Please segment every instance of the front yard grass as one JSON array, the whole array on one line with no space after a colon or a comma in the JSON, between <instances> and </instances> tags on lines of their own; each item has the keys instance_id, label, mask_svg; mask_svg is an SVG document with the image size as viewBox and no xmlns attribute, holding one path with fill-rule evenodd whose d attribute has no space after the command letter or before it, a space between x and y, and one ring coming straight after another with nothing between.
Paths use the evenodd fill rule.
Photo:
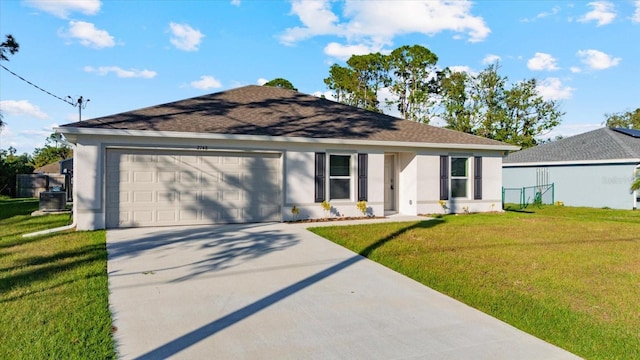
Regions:
<instances>
[{"instance_id":1,"label":"front yard grass","mask_svg":"<svg viewBox=\"0 0 640 360\"><path fill-rule=\"evenodd\" d=\"M30 213L38 208L38 199L1 199L0 207L0 359L105 359L116 358L111 332L111 320L108 305L108 288L106 266L107 257L104 231L86 232L63 232L22 239L22 234L66 225L69 219L67 214L30 217Z\"/></svg>"},{"instance_id":2,"label":"front yard grass","mask_svg":"<svg viewBox=\"0 0 640 360\"><path fill-rule=\"evenodd\" d=\"M592 359L627 359L640 358L640 212L602 209L559 207L549 207L518 212L445 216L432 220L408 223L389 223L313 228L313 232L337 243L527 332L585 358Z\"/></svg>"}]
</instances>

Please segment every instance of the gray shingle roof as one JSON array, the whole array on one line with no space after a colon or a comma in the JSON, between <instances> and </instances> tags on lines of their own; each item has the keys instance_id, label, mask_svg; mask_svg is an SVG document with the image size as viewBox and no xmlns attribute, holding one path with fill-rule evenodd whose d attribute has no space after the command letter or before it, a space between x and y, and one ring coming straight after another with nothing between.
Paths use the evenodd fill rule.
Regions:
<instances>
[{"instance_id":1,"label":"gray shingle roof","mask_svg":"<svg viewBox=\"0 0 640 360\"><path fill-rule=\"evenodd\" d=\"M453 144L467 144L497 146L508 145L500 142L464 133L422 124L356 108L321 98L285 89L261 86L246 86L230 90L89 120L62 125L60 128L81 128L166 131L223 134L342 139Z\"/></svg>"},{"instance_id":2,"label":"gray shingle roof","mask_svg":"<svg viewBox=\"0 0 640 360\"><path fill-rule=\"evenodd\" d=\"M625 159L640 159L640 138L636 137L608 128L601 128L592 131L548 143L524 150L511 153L503 159L503 163L533 163L583 161Z\"/></svg>"}]
</instances>

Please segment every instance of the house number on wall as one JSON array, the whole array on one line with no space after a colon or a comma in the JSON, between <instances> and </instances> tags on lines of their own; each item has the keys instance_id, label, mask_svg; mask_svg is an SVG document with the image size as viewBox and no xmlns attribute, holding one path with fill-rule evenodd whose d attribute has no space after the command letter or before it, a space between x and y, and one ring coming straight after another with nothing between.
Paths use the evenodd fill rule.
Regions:
<instances>
[{"instance_id":1,"label":"house number on wall","mask_svg":"<svg viewBox=\"0 0 640 360\"><path fill-rule=\"evenodd\" d=\"M199 150L207 150L208 148L208 146L202 145L198 145L197 148Z\"/></svg>"}]
</instances>

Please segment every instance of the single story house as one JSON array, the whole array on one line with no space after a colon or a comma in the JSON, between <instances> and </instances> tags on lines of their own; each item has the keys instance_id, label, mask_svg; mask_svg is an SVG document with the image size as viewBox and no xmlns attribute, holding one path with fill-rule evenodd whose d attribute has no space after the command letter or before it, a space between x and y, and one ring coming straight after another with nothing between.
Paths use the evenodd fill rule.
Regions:
<instances>
[{"instance_id":1,"label":"single story house","mask_svg":"<svg viewBox=\"0 0 640 360\"><path fill-rule=\"evenodd\" d=\"M601 128L592 131L555 141L517 152L510 153L503 161L503 187L514 188L554 184L554 198L568 206L603 207L618 209L637 209L639 193L630 190L631 184L640 165L640 130L612 128Z\"/></svg>"},{"instance_id":2,"label":"single story house","mask_svg":"<svg viewBox=\"0 0 640 360\"><path fill-rule=\"evenodd\" d=\"M477 212L500 210L503 154L518 147L496 141L363 110L325 99L281 88L258 86L246 86L230 90L61 126L55 129L75 145L74 213L78 229L279 221L330 216L359 216L358 201L366 201L368 215L442 213L441 198L450 212L466 211ZM327 214L321 206L325 200L332 206ZM297 215L291 211L294 206L300 211Z\"/></svg>"}]
</instances>

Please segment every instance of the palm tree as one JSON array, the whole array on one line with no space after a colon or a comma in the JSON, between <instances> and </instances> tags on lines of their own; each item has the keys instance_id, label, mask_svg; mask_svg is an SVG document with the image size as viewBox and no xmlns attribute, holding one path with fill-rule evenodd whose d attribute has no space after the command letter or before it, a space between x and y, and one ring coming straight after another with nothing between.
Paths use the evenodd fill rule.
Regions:
<instances>
[{"instance_id":1,"label":"palm tree","mask_svg":"<svg viewBox=\"0 0 640 360\"><path fill-rule=\"evenodd\" d=\"M640 169L639 167L636 171L635 176L636 176L634 180L631 185L631 190L633 191L640 190Z\"/></svg>"}]
</instances>

